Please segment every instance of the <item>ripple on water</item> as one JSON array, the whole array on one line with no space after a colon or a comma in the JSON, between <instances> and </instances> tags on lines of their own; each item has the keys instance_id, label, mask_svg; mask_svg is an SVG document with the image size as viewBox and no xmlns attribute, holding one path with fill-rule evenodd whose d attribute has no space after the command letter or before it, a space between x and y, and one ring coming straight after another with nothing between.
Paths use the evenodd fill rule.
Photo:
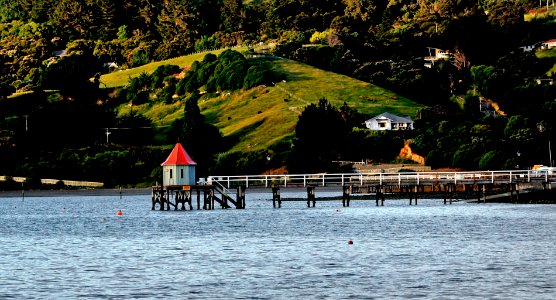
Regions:
<instances>
[{"instance_id":1,"label":"ripple on water","mask_svg":"<svg viewBox=\"0 0 556 300\"><path fill-rule=\"evenodd\" d=\"M343 208L336 202L317 203L317 207L309 209L301 202L284 204L283 209L273 209L265 193L248 198L246 210L184 211L150 211L150 197L123 197L36 198L20 199L0 199L0 298L87 298L102 299L125 298L189 298L198 299L231 298L268 299L296 297L314 299L329 298L435 298L450 299L473 298L520 298L551 299L555 292L556 270L554 241L556 237L556 206L513 205L493 204L482 205L459 203L444 205L438 200L420 200L418 206L409 206L407 201L387 201L384 207L376 207L373 201L353 201L351 207ZM115 215L120 208L124 216Z\"/></svg>"}]
</instances>

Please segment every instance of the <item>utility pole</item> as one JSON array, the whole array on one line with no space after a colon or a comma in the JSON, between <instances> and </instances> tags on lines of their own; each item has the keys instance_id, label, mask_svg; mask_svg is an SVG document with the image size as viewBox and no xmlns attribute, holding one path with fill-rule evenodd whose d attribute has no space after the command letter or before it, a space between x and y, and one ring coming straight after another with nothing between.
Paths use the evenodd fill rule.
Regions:
<instances>
[{"instance_id":1,"label":"utility pole","mask_svg":"<svg viewBox=\"0 0 556 300\"><path fill-rule=\"evenodd\" d=\"M109 141L109 136L111 133L109 130L109 128L106 128L106 134L105 132L106 136L106 142L108 145Z\"/></svg>"}]
</instances>

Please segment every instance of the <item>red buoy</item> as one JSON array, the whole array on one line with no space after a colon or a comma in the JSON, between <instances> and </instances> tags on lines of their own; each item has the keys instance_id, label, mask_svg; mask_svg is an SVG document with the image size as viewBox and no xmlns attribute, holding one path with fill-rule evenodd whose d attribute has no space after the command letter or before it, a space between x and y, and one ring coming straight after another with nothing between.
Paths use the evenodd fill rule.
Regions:
<instances>
[{"instance_id":1,"label":"red buoy","mask_svg":"<svg viewBox=\"0 0 556 300\"><path fill-rule=\"evenodd\" d=\"M123 214L124 213L120 210L118 210L117 214L118 216L122 216Z\"/></svg>"},{"instance_id":2,"label":"red buoy","mask_svg":"<svg viewBox=\"0 0 556 300\"><path fill-rule=\"evenodd\" d=\"M350 239L348 242L349 245L352 245L353 243L352 239L351 241Z\"/></svg>"}]
</instances>

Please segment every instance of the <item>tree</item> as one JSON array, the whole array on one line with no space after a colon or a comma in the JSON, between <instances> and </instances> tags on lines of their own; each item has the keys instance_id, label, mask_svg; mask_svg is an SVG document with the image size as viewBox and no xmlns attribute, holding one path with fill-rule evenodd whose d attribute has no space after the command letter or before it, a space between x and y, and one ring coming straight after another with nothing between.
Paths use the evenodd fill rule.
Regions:
<instances>
[{"instance_id":1,"label":"tree","mask_svg":"<svg viewBox=\"0 0 556 300\"><path fill-rule=\"evenodd\" d=\"M335 160L339 160L342 152L342 146L345 145L346 138L351 130L344 121L339 111L324 98L321 98L317 104L311 104L307 106L300 116L295 129L295 137L293 145L292 155L288 169L294 172L316 172L327 171L331 169Z\"/></svg>"},{"instance_id":2,"label":"tree","mask_svg":"<svg viewBox=\"0 0 556 300\"><path fill-rule=\"evenodd\" d=\"M52 89L59 90L65 99L89 98L93 97L98 87L89 81L100 69L99 63L92 55L80 54L73 54L61 58L57 61L48 65L45 70L41 75L40 82L40 86L44 89Z\"/></svg>"},{"instance_id":3,"label":"tree","mask_svg":"<svg viewBox=\"0 0 556 300\"><path fill-rule=\"evenodd\" d=\"M191 156L197 163L198 176L206 175L208 171L214 164L214 156L225 145L221 134L217 128L211 124L207 123L198 106L198 101L200 97L199 92L193 92L187 99L185 103L182 136L181 134L183 145Z\"/></svg>"}]
</instances>

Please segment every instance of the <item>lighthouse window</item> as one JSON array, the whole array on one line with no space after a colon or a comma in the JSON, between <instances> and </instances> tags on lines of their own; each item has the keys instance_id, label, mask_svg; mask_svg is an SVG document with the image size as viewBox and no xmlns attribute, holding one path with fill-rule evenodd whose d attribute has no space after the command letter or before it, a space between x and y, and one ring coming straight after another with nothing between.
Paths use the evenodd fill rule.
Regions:
<instances>
[{"instance_id":1,"label":"lighthouse window","mask_svg":"<svg viewBox=\"0 0 556 300\"><path fill-rule=\"evenodd\" d=\"M183 180L184 176L184 170L183 169L179 170L181 171L181 177Z\"/></svg>"},{"instance_id":2,"label":"lighthouse window","mask_svg":"<svg viewBox=\"0 0 556 300\"><path fill-rule=\"evenodd\" d=\"M172 178L173 178L173 171L171 168L170 171L169 177Z\"/></svg>"}]
</instances>

